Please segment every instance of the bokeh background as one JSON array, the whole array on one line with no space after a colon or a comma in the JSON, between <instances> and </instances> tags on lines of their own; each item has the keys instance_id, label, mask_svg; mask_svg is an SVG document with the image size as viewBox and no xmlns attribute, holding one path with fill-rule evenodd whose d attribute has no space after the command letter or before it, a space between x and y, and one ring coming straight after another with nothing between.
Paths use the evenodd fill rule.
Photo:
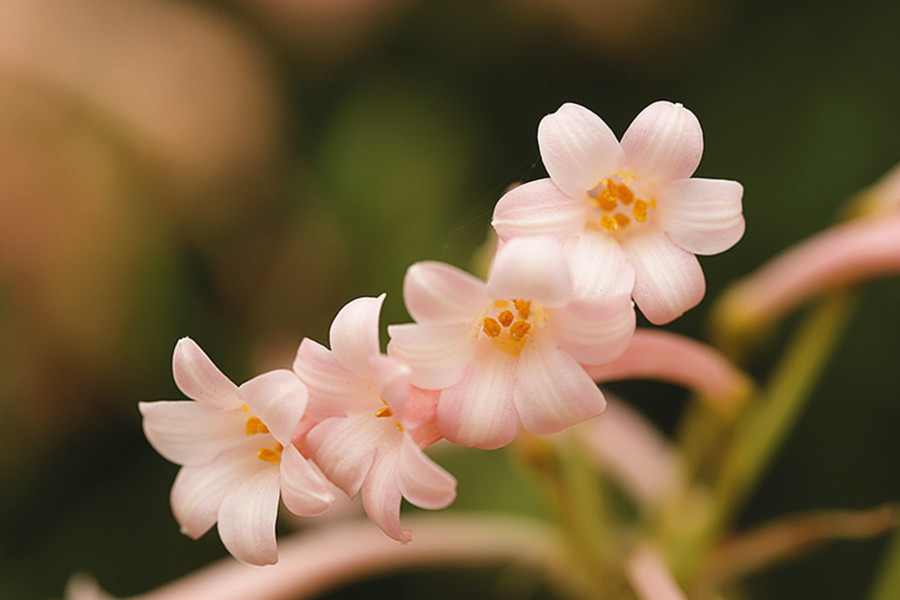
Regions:
<instances>
[{"instance_id":1,"label":"bokeh background","mask_svg":"<svg viewBox=\"0 0 900 600\"><path fill-rule=\"evenodd\" d=\"M468 268L487 234L493 203L513 183L543 177L535 136L538 120L567 100L582 103L604 117L619 135L642 107L659 98L682 102L700 117L707 141L701 176L737 179L744 184L747 235L734 250L701 260L709 279L707 301L668 328L703 338L709 305L723 288L785 247L830 224L846 199L900 161L900 18L894 0L493 0L444 2L417 0L3 0L0 4L0 438L0 599L58 598L73 571L89 571L115 596L138 594L224 554L214 533L195 543L180 535L168 507L168 490L177 468L156 455L142 437L136 402L181 397L171 379L171 352L177 339L190 334L235 381L287 363L303 335L325 342L332 315L350 298L388 291L384 322L404 322L400 285L406 265L423 258L444 260ZM867 285L858 314L811 403L741 520L747 524L805 508L864 508L900 498L899 284L896 278ZM875 541L837 543L749 582L758 598L862 598L886 543ZM532 510L528 492L509 494L516 481L501 453L470 451L443 460L460 478L460 507ZM661 384L625 383L614 387L668 430L684 406L684 392Z\"/></svg>"}]
</instances>

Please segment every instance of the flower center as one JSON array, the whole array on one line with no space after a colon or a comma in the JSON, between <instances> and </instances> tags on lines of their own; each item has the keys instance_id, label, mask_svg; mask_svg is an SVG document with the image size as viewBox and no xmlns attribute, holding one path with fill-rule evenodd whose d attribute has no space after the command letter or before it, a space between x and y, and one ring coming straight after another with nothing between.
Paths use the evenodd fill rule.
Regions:
<instances>
[{"instance_id":1,"label":"flower center","mask_svg":"<svg viewBox=\"0 0 900 600\"><path fill-rule=\"evenodd\" d=\"M267 426L257 417L250 413L250 409L244 404L241 408L248 416L245 426L245 432L248 436L260 434L269 434L270 432ZM273 447L263 447L258 450L257 454L257 458L263 461L275 463L280 462L283 449L282 444L276 442Z\"/></svg>"},{"instance_id":2,"label":"flower center","mask_svg":"<svg viewBox=\"0 0 900 600\"><path fill-rule=\"evenodd\" d=\"M489 316L482 318L481 331L501 350L515 356L519 355L535 322L538 317L536 313L542 313L539 309L533 311L531 301L520 299L510 301L504 300L495 300L489 312Z\"/></svg>"},{"instance_id":3,"label":"flower center","mask_svg":"<svg viewBox=\"0 0 900 600\"><path fill-rule=\"evenodd\" d=\"M638 223L643 223L647 221L650 210L656 209L656 199L651 197L648 201L637 197L629 185L634 178L620 173L614 178L608 178L601 181L588 193L592 200L592 204L597 207L601 213L598 221L591 220L589 224L598 229L602 228L611 232L617 232L623 230L629 226L633 220Z\"/></svg>"}]
</instances>

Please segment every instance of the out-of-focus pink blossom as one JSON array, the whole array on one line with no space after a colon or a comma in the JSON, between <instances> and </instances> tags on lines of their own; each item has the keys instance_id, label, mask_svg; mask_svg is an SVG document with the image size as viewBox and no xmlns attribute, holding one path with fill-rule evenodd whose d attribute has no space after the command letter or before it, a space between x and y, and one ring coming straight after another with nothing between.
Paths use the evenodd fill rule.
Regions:
<instances>
[{"instance_id":1,"label":"out-of-focus pink blossom","mask_svg":"<svg viewBox=\"0 0 900 600\"><path fill-rule=\"evenodd\" d=\"M560 238L573 267L573 275L578 296L629 291L646 317L655 324L667 323L699 303L705 292L705 280L695 254L717 254L733 246L745 232L741 202L743 187L735 181L691 178L701 159L703 140L700 124L692 112L680 105L660 100L644 109L629 126L620 143L600 117L580 105L568 103L542 120L537 131L541 156L550 177L521 185L504 195L495 208L493 224L503 242L522 235L551 234Z\"/></svg>"},{"instance_id":2,"label":"out-of-focus pink blossom","mask_svg":"<svg viewBox=\"0 0 900 600\"><path fill-rule=\"evenodd\" d=\"M281 559L278 564L264 569L252 568L230 559L226 559L153 591L133 597L132 600L195 600L208 598L218 600L277 600L313 598L333 587L370 576L424 566L482 566L487 563L508 562L516 566L550 574L562 571L564 555L560 539L550 526L523 517L446 514L408 517L416 532L416 544L402 545L391 542L366 523L346 522L301 533L281 541ZM113 600L86 576L76 576L70 581L65 600Z\"/></svg>"},{"instance_id":3,"label":"out-of-focus pink blossom","mask_svg":"<svg viewBox=\"0 0 900 600\"><path fill-rule=\"evenodd\" d=\"M351 497L359 493L368 517L389 536L399 541L410 541L410 533L400 525L401 496L422 509L446 508L456 497L456 480L427 457L421 450L441 438L433 425L437 394L410 387L410 368L399 361L381 354L378 327L380 309L384 299L383 295L377 298L359 298L345 305L334 319L330 331L330 350L307 338L302 341L294 363L294 371L308 387L310 395L309 416L319 422L306 432L302 427L298 435L307 451L331 481Z\"/></svg>"},{"instance_id":4,"label":"out-of-focus pink blossom","mask_svg":"<svg viewBox=\"0 0 900 600\"><path fill-rule=\"evenodd\" d=\"M638 329L625 353L617 359L605 364L586 367L587 372L598 382L628 379L652 379L680 385L698 394L714 408L726 414L733 414L742 399L747 397L753 385L751 379L714 348L703 343L671 332L646 329Z\"/></svg>"},{"instance_id":5,"label":"out-of-focus pink blossom","mask_svg":"<svg viewBox=\"0 0 900 600\"><path fill-rule=\"evenodd\" d=\"M647 509L655 507L674 482L678 472L679 460L677 452L655 425L623 402L611 398L602 418L593 419L575 428L573 433L579 436L592 457L601 465L601 469L609 473L640 507Z\"/></svg>"},{"instance_id":6,"label":"out-of-focus pink blossom","mask_svg":"<svg viewBox=\"0 0 900 600\"><path fill-rule=\"evenodd\" d=\"M686 600L686 596L675 580L667 566L661 551L648 545L638 549L628 560L626 566L626 574L633 588L640 600Z\"/></svg>"},{"instance_id":7,"label":"out-of-focus pink blossom","mask_svg":"<svg viewBox=\"0 0 900 600\"><path fill-rule=\"evenodd\" d=\"M743 334L761 330L801 304L827 291L858 284L866 280L900 271L900 214L890 213L881 217L857 220L833 227L788 249L728 291L715 315L723 332Z\"/></svg>"},{"instance_id":8,"label":"out-of-focus pink blossom","mask_svg":"<svg viewBox=\"0 0 900 600\"><path fill-rule=\"evenodd\" d=\"M145 435L153 447L166 458L182 466L172 487L171 500L173 511L185 534L197 539L218 522L218 531L224 545L237 559L253 564L270 564L277 561L275 525L280 495L288 509L299 515L311 516L325 512L333 498L328 483L291 442L293 431L302 418L307 402L307 389L290 370L277 370L260 375L238 387L221 373L197 344L184 337L176 346L173 358L173 369L177 386L194 401L146 402L139 403Z\"/></svg>"},{"instance_id":9,"label":"out-of-focus pink blossom","mask_svg":"<svg viewBox=\"0 0 900 600\"><path fill-rule=\"evenodd\" d=\"M438 429L452 443L494 449L512 441L521 428L540 434L554 433L601 413L606 400L580 364L599 364L616 358L625 350L634 330L634 312L626 293L606 298L575 299L568 263L559 245L549 236L513 239L499 251L486 283L456 268L442 263L426 262L411 265L404 280L404 299L415 324L389 326L389 353L412 367L411 383L427 389L442 389L437 414Z\"/></svg>"}]
</instances>

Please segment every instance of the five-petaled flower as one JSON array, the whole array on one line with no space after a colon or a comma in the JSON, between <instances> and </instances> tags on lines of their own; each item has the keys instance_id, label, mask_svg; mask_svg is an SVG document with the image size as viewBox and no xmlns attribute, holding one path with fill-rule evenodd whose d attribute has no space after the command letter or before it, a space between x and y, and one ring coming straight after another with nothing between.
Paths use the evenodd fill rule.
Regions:
<instances>
[{"instance_id":1,"label":"five-petaled flower","mask_svg":"<svg viewBox=\"0 0 900 600\"><path fill-rule=\"evenodd\" d=\"M173 371L176 384L192 401L139 402L145 435L153 447L166 458L182 466L171 491L171 502L174 514L184 533L194 538L200 537L217 522L219 534L225 546L236 558L251 564L270 564L277 561L275 525L280 495L289 510L301 516L313 516L324 512L334 500L329 483L300 453L290 440L304 413L308 390L290 370L276 370L257 376L239 387L226 378L192 339L184 338L177 343L173 358Z\"/></svg>"},{"instance_id":2,"label":"five-petaled flower","mask_svg":"<svg viewBox=\"0 0 900 600\"><path fill-rule=\"evenodd\" d=\"M369 518L389 536L399 541L410 541L410 533L400 525L401 496L420 508L438 509L447 507L456 498L456 480L423 453L421 449L441 439L433 423L437 394L410 387L410 368L400 362L381 353L379 339L379 316L384 294L377 298L358 298L345 305L334 319L330 331L331 350L307 338L302 341L294 363L294 371L308 387L310 395L309 417L318 423L306 432L298 430L298 440L332 482L349 496L361 495L364 508Z\"/></svg>"},{"instance_id":3,"label":"five-petaled flower","mask_svg":"<svg viewBox=\"0 0 900 600\"><path fill-rule=\"evenodd\" d=\"M500 249L486 283L452 266L433 261L411 265L404 280L404 300L416 323L390 326L388 353L412 367L412 384L441 391L437 414L438 430L453 443L487 449L501 447L514 439L521 427L533 433L551 434L601 413L605 406L605 399L581 364L601 364L616 358L625 351L635 328L634 310L627 294L608 297L575 298L567 260L555 239L548 236L514 239Z\"/></svg>"},{"instance_id":4,"label":"five-petaled flower","mask_svg":"<svg viewBox=\"0 0 900 600\"><path fill-rule=\"evenodd\" d=\"M493 224L502 241L524 235L551 234L560 238L573 265L573 275L579 295L628 291L646 317L655 324L667 323L699 303L705 292L705 280L695 254L716 254L733 246L743 235L742 186L735 181L692 178L703 151L702 129L694 114L681 105L659 100L646 108L633 121L619 142L601 118L580 105L567 103L541 121L538 130L539 147L549 178L526 183L503 196L495 208Z\"/></svg>"}]
</instances>

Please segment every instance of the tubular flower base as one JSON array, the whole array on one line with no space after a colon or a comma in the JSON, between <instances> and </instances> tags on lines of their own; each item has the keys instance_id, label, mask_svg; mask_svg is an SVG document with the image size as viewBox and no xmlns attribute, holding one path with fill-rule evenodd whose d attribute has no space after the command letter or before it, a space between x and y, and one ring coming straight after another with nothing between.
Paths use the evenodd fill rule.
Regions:
<instances>
[{"instance_id":1,"label":"tubular flower base","mask_svg":"<svg viewBox=\"0 0 900 600\"><path fill-rule=\"evenodd\" d=\"M900 214L888 215L850 222L836 226L797 245L780 255L729 290L718 305L715 317L718 331L727 339L739 340L757 335L794 308L827 291L854 285L879 276L900 272Z\"/></svg>"},{"instance_id":2,"label":"tubular flower base","mask_svg":"<svg viewBox=\"0 0 900 600\"><path fill-rule=\"evenodd\" d=\"M616 360L605 364L585 367L587 371L598 383L626 379L652 379L680 385L696 393L716 410L732 416L753 390L754 384L749 376L736 367L714 348L695 340L673 333L648 329L638 329L626 352Z\"/></svg>"},{"instance_id":3,"label":"tubular flower base","mask_svg":"<svg viewBox=\"0 0 900 600\"><path fill-rule=\"evenodd\" d=\"M705 292L705 280L695 254L717 254L733 246L743 236L742 186L734 181L691 178L700 161L703 148L702 130L694 114L679 104L660 101L645 108L632 123L619 143L602 119L581 105L568 103L542 120L537 131L541 156L550 177L516 187L501 198L494 212L493 225L502 242L524 235L551 234L564 242L579 295L630 292L643 313L654 324L667 323L699 303Z\"/></svg>"}]
</instances>

